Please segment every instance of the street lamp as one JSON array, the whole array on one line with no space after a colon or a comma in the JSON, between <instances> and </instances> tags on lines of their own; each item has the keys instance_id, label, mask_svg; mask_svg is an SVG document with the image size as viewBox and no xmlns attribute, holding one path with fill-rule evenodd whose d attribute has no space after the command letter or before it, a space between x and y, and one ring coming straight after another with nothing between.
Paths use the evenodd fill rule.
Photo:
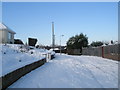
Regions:
<instances>
[{"instance_id":1,"label":"street lamp","mask_svg":"<svg viewBox=\"0 0 120 90\"><path fill-rule=\"evenodd\" d=\"M65 36L64 35L60 35L60 56L61 54L61 37Z\"/></svg>"}]
</instances>

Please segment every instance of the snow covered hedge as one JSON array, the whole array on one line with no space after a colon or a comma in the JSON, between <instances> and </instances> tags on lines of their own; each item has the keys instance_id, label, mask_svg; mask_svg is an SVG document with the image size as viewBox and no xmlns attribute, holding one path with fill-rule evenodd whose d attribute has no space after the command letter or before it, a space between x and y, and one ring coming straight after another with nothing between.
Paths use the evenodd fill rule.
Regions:
<instances>
[{"instance_id":1,"label":"snow covered hedge","mask_svg":"<svg viewBox=\"0 0 120 90\"><path fill-rule=\"evenodd\" d=\"M0 44L0 58L1 56L0 61L0 63L2 67L1 66L0 73L1 71L0 76L0 77L6 75L6 74L11 72L19 68L29 64L35 62L39 60L41 60L45 58L48 58L48 54L53 55L55 55L55 52L44 49L37 49L34 47L22 45L12 44L8 44L6 45ZM46 60L49 61L49 59Z\"/></svg>"}]
</instances>

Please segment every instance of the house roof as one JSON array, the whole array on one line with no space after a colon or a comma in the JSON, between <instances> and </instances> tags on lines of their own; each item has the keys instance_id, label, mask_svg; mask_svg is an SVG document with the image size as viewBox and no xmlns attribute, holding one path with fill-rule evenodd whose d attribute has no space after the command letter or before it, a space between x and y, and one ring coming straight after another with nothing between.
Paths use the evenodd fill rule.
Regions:
<instances>
[{"instance_id":1,"label":"house roof","mask_svg":"<svg viewBox=\"0 0 120 90\"><path fill-rule=\"evenodd\" d=\"M0 30L6 30L11 33L16 34L16 33L4 24L2 23L0 23Z\"/></svg>"}]
</instances>

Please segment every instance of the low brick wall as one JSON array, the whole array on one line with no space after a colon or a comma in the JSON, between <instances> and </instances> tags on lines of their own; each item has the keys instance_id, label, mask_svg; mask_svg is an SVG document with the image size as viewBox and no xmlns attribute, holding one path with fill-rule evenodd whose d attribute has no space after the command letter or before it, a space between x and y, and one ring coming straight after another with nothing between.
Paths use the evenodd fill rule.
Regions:
<instances>
[{"instance_id":1,"label":"low brick wall","mask_svg":"<svg viewBox=\"0 0 120 90\"><path fill-rule=\"evenodd\" d=\"M6 75L2 77L2 89L6 89L8 87L20 78L31 71L39 67L45 63L46 62L46 58L45 58L41 60L40 60L25 66L14 71L10 73L9 73ZM1 81L1 77L0 79ZM0 84L1 84L1 83L0 82Z\"/></svg>"},{"instance_id":2,"label":"low brick wall","mask_svg":"<svg viewBox=\"0 0 120 90\"><path fill-rule=\"evenodd\" d=\"M67 52L68 55L81 55L80 50L81 49L68 49Z\"/></svg>"},{"instance_id":3,"label":"low brick wall","mask_svg":"<svg viewBox=\"0 0 120 90\"><path fill-rule=\"evenodd\" d=\"M104 54L104 58L106 58L116 60L120 61L120 56L119 58L120 54Z\"/></svg>"},{"instance_id":4,"label":"low brick wall","mask_svg":"<svg viewBox=\"0 0 120 90\"><path fill-rule=\"evenodd\" d=\"M66 49L62 50L61 49L61 53L65 53L66 55L67 51ZM54 49L55 53L60 53L60 50L55 50Z\"/></svg>"}]
</instances>

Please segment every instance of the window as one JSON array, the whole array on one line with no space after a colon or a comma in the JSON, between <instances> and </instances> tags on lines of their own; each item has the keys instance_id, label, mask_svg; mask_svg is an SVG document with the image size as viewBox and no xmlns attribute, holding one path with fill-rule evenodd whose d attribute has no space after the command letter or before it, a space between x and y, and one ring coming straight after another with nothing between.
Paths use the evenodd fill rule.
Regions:
<instances>
[{"instance_id":1,"label":"window","mask_svg":"<svg viewBox=\"0 0 120 90\"><path fill-rule=\"evenodd\" d=\"M11 40L11 33L8 32L8 39Z\"/></svg>"}]
</instances>

